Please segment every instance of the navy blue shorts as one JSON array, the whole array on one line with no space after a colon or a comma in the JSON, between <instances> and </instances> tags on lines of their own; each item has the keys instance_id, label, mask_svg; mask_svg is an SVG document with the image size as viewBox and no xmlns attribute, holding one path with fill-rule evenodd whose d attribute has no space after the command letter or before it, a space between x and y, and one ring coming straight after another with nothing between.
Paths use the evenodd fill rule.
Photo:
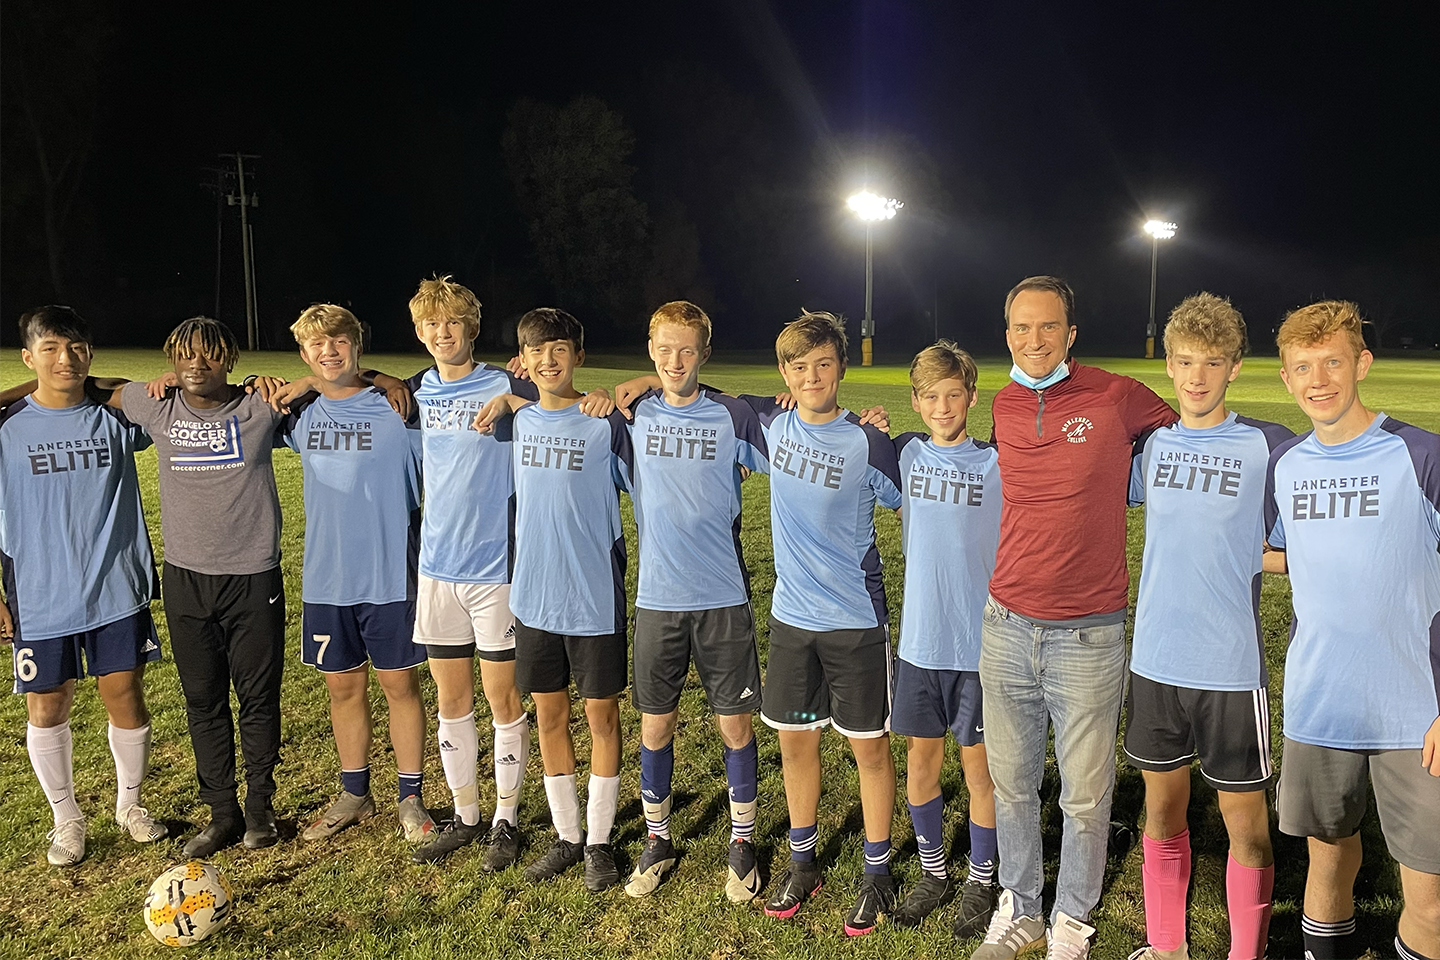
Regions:
<instances>
[{"instance_id":1,"label":"navy blue shorts","mask_svg":"<svg viewBox=\"0 0 1440 960\"><path fill-rule=\"evenodd\" d=\"M160 659L160 647L149 605L131 615L89 631L40 641L28 641L18 638L13 651L14 693L43 692L55 689L67 681L86 676L97 677L113 673L134 670L138 665Z\"/></svg>"},{"instance_id":2,"label":"navy blue shorts","mask_svg":"<svg viewBox=\"0 0 1440 960\"><path fill-rule=\"evenodd\" d=\"M978 671L958 671L922 668L897 658L894 667L894 687L891 726L895 733L907 736L936 739L944 737L948 729L962 747L983 744L983 698Z\"/></svg>"},{"instance_id":3,"label":"navy blue shorts","mask_svg":"<svg viewBox=\"0 0 1440 960\"><path fill-rule=\"evenodd\" d=\"M346 672L370 662L378 670L400 670L415 667L426 660L426 648L413 642L415 611L415 601L400 601L384 604L363 603L347 606L303 603L302 661L326 673Z\"/></svg>"}]
</instances>

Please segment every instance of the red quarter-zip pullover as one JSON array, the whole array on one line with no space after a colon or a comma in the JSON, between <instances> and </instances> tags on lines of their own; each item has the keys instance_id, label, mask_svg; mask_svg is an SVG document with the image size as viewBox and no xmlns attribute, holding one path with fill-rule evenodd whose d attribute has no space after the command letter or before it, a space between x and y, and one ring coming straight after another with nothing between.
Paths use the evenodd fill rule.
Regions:
<instances>
[{"instance_id":1,"label":"red quarter-zip pullover","mask_svg":"<svg viewBox=\"0 0 1440 960\"><path fill-rule=\"evenodd\" d=\"M989 593L1002 605L1024 616L1041 620L1067 620L1124 610L1128 603L1125 512L1131 461L1149 432L1177 421L1179 415L1153 391L1134 379L1070 361L1070 376L1039 392L1010 382L997 394L993 403L994 440L998 446L1003 499L999 548Z\"/></svg>"}]
</instances>

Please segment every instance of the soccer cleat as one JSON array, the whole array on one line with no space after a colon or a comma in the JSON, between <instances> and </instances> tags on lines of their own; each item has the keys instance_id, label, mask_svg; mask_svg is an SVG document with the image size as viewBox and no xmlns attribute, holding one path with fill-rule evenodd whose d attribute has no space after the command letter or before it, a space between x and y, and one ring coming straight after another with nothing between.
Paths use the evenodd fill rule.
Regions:
<instances>
[{"instance_id":1,"label":"soccer cleat","mask_svg":"<svg viewBox=\"0 0 1440 960\"><path fill-rule=\"evenodd\" d=\"M436 829L435 823L418 795L411 795L400 801L397 807L397 818L399 822L399 831L406 841L414 843L422 842L430 837Z\"/></svg>"},{"instance_id":2,"label":"soccer cleat","mask_svg":"<svg viewBox=\"0 0 1440 960\"><path fill-rule=\"evenodd\" d=\"M928 873L922 873L920 880L908 893L892 914L892 919L898 924L911 927L917 926L929 915L950 902L956 894L956 883L948 876L938 876Z\"/></svg>"},{"instance_id":3,"label":"soccer cleat","mask_svg":"<svg viewBox=\"0 0 1440 960\"><path fill-rule=\"evenodd\" d=\"M426 864L439 862L461 848L474 842L483 836L483 830L480 824L470 825L465 824L457 818L448 821L433 834L431 838L413 851L411 857L412 862L418 864Z\"/></svg>"},{"instance_id":4,"label":"soccer cleat","mask_svg":"<svg viewBox=\"0 0 1440 960\"><path fill-rule=\"evenodd\" d=\"M557 838L548 850L538 859L527 866L524 870L525 877L532 881L540 881L552 879L585 859L585 847L583 842L571 842Z\"/></svg>"},{"instance_id":5,"label":"soccer cleat","mask_svg":"<svg viewBox=\"0 0 1440 960\"><path fill-rule=\"evenodd\" d=\"M792 918L804 902L818 893L822 885L822 872L815 862L791 861L790 866L777 885L776 891L764 907L764 912L769 916L784 919Z\"/></svg>"},{"instance_id":6,"label":"soccer cleat","mask_svg":"<svg viewBox=\"0 0 1440 960\"><path fill-rule=\"evenodd\" d=\"M751 840L737 839L729 844L726 889L727 898L733 903L745 903L755 898L760 892L762 885L755 849Z\"/></svg>"},{"instance_id":7,"label":"soccer cleat","mask_svg":"<svg viewBox=\"0 0 1440 960\"><path fill-rule=\"evenodd\" d=\"M47 853L47 859L50 864L56 866L73 866L80 863L86 855L86 821L83 817L65 820L57 824L46 836L52 841Z\"/></svg>"},{"instance_id":8,"label":"soccer cleat","mask_svg":"<svg viewBox=\"0 0 1440 960\"><path fill-rule=\"evenodd\" d=\"M506 820L502 820L492 827L486 838L486 849L481 865L484 872L490 873L502 871L517 862L519 851L519 834L515 825Z\"/></svg>"},{"instance_id":9,"label":"soccer cleat","mask_svg":"<svg viewBox=\"0 0 1440 960\"><path fill-rule=\"evenodd\" d=\"M1180 948L1175 952L1163 953L1152 946L1147 945L1129 955L1128 960L1189 960L1188 947L1188 942L1183 942Z\"/></svg>"},{"instance_id":10,"label":"soccer cleat","mask_svg":"<svg viewBox=\"0 0 1440 960\"><path fill-rule=\"evenodd\" d=\"M675 864L677 859L671 839L652 834L648 838L646 846L625 888L625 893L631 897L636 898L647 896L657 889L663 877Z\"/></svg>"},{"instance_id":11,"label":"soccer cleat","mask_svg":"<svg viewBox=\"0 0 1440 960\"><path fill-rule=\"evenodd\" d=\"M955 918L952 929L954 937L962 940L981 935L987 928L996 909L997 888L993 885L968 880L960 887L960 907Z\"/></svg>"},{"instance_id":12,"label":"soccer cleat","mask_svg":"<svg viewBox=\"0 0 1440 960\"><path fill-rule=\"evenodd\" d=\"M1046 931L1043 919L1038 916L1017 916L1013 892L1004 889L1000 894L998 903L993 913L982 944L971 955L971 960L1012 960L1020 954L1045 945L1046 941Z\"/></svg>"},{"instance_id":13,"label":"soccer cleat","mask_svg":"<svg viewBox=\"0 0 1440 960\"><path fill-rule=\"evenodd\" d=\"M168 835L167 827L150 816L148 810L138 804L133 804L117 815L116 819L118 824L127 831L133 840L143 843L153 842Z\"/></svg>"},{"instance_id":14,"label":"soccer cleat","mask_svg":"<svg viewBox=\"0 0 1440 960\"><path fill-rule=\"evenodd\" d=\"M1056 921L1049 930L1046 960L1088 960L1091 944L1091 938L1096 932L1096 928L1073 918L1060 911L1056 917Z\"/></svg>"},{"instance_id":15,"label":"soccer cleat","mask_svg":"<svg viewBox=\"0 0 1440 960\"><path fill-rule=\"evenodd\" d=\"M872 932L879 924L881 917L892 910L895 899L895 886L893 877L889 874L866 873L862 877L859 894L844 922L843 929L847 936L861 936Z\"/></svg>"},{"instance_id":16,"label":"soccer cleat","mask_svg":"<svg viewBox=\"0 0 1440 960\"><path fill-rule=\"evenodd\" d=\"M183 854L188 859L207 859L220 850L239 842L246 831L241 821L213 820L208 824L184 845Z\"/></svg>"},{"instance_id":17,"label":"soccer cleat","mask_svg":"<svg viewBox=\"0 0 1440 960\"><path fill-rule=\"evenodd\" d=\"M303 831L302 839L308 842L328 839L341 831L374 815L376 808L372 795L368 792L362 796L342 790L338 798L314 821Z\"/></svg>"},{"instance_id":18,"label":"soccer cleat","mask_svg":"<svg viewBox=\"0 0 1440 960\"><path fill-rule=\"evenodd\" d=\"M279 839L277 823L273 810L266 809L256 815L247 815L246 820L247 826L243 835L243 845L248 849L261 849L275 845Z\"/></svg>"},{"instance_id":19,"label":"soccer cleat","mask_svg":"<svg viewBox=\"0 0 1440 960\"><path fill-rule=\"evenodd\" d=\"M588 845L584 849L585 873L585 886L591 893L600 892L620 882L620 875L615 862L613 849L609 843Z\"/></svg>"}]
</instances>

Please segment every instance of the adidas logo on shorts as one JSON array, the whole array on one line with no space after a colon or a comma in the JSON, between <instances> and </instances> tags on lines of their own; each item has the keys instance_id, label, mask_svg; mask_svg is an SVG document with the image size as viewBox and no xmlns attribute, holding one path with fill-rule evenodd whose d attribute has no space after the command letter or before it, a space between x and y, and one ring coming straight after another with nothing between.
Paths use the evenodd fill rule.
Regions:
<instances>
[{"instance_id":1,"label":"adidas logo on shorts","mask_svg":"<svg viewBox=\"0 0 1440 960\"><path fill-rule=\"evenodd\" d=\"M752 689L747 686L742 692L741 697L750 697L753 693Z\"/></svg>"},{"instance_id":2,"label":"adidas logo on shorts","mask_svg":"<svg viewBox=\"0 0 1440 960\"><path fill-rule=\"evenodd\" d=\"M158 646L153 639L148 639L147 639L142 652L147 653L159 650Z\"/></svg>"},{"instance_id":3,"label":"adidas logo on shorts","mask_svg":"<svg viewBox=\"0 0 1440 960\"><path fill-rule=\"evenodd\" d=\"M509 640L513 639L515 635L515 628L513 622L507 629L504 635L504 639Z\"/></svg>"}]
</instances>

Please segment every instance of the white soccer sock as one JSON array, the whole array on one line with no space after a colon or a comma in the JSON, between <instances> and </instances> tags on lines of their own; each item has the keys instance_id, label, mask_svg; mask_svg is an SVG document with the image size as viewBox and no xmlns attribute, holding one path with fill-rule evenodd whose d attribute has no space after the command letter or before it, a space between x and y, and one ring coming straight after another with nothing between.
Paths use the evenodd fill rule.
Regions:
<instances>
[{"instance_id":1,"label":"white soccer sock","mask_svg":"<svg viewBox=\"0 0 1440 960\"><path fill-rule=\"evenodd\" d=\"M591 774L588 784L587 794L587 845L608 844L616 813L618 802L619 776L605 777Z\"/></svg>"},{"instance_id":2,"label":"white soccer sock","mask_svg":"<svg viewBox=\"0 0 1440 960\"><path fill-rule=\"evenodd\" d=\"M544 776L544 783L554 826L559 837L571 843L578 843L581 839L579 807L575 775Z\"/></svg>"},{"instance_id":3,"label":"white soccer sock","mask_svg":"<svg viewBox=\"0 0 1440 960\"><path fill-rule=\"evenodd\" d=\"M108 725L108 738L115 764L117 781L116 811L117 817L130 807L140 803L141 785L147 771L151 745L151 724L133 729L118 728L113 723Z\"/></svg>"},{"instance_id":4,"label":"white soccer sock","mask_svg":"<svg viewBox=\"0 0 1440 960\"><path fill-rule=\"evenodd\" d=\"M50 804L54 821L57 825L67 820L77 819L83 816L74 797L72 756L73 744L70 725L67 721L54 727L37 727L27 723L27 750L38 780Z\"/></svg>"},{"instance_id":5,"label":"white soccer sock","mask_svg":"<svg viewBox=\"0 0 1440 960\"><path fill-rule=\"evenodd\" d=\"M494 723L494 765L497 796L496 809L492 822L492 827L505 819L513 825L518 825L518 805L530 747L528 715L523 712L518 719L507 724Z\"/></svg>"},{"instance_id":6,"label":"white soccer sock","mask_svg":"<svg viewBox=\"0 0 1440 960\"><path fill-rule=\"evenodd\" d=\"M480 814L476 782L478 762L478 739L474 711L463 717L454 719L438 718L438 736L443 770L454 800L456 817L468 827L480 823Z\"/></svg>"}]
</instances>

